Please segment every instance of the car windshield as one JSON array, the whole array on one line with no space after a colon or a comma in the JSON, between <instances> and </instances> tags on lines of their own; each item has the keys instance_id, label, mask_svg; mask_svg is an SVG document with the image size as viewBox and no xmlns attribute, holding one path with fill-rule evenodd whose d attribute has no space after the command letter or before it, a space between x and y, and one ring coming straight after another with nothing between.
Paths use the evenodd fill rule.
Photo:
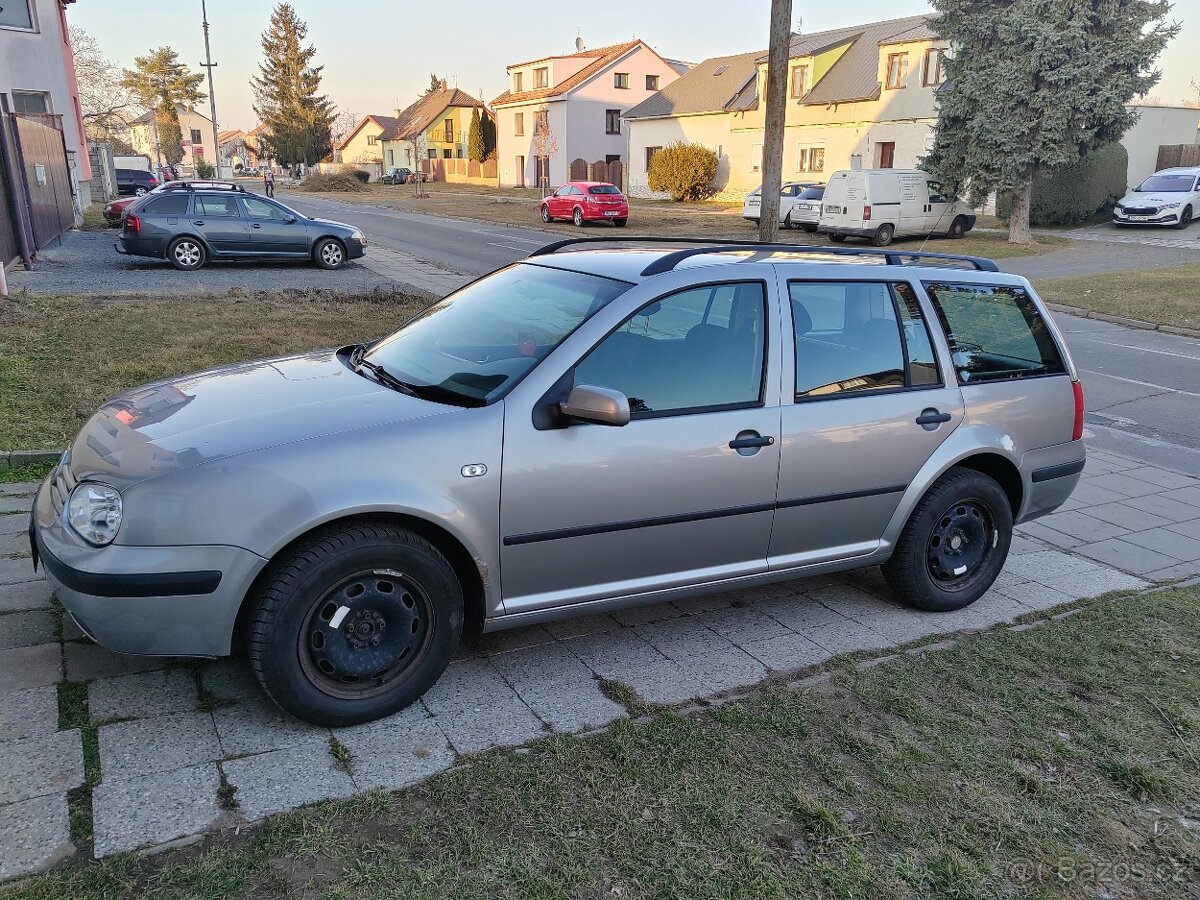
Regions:
<instances>
[{"instance_id":1,"label":"car windshield","mask_svg":"<svg viewBox=\"0 0 1200 900\"><path fill-rule=\"evenodd\" d=\"M616 187L611 185L600 185L596 186L593 186L588 189L588 193L597 195L602 194L610 195L613 194L620 194L620 190Z\"/></svg>"},{"instance_id":2,"label":"car windshield","mask_svg":"<svg viewBox=\"0 0 1200 900\"><path fill-rule=\"evenodd\" d=\"M806 200L818 200L822 199L824 191L824 186L814 186L806 188L798 195L799 199Z\"/></svg>"},{"instance_id":3,"label":"car windshield","mask_svg":"<svg viewBox=\"0 0 1200 900\"><path fill-rule=\"evenodd\" d=\"M632 285L626 282L531 264L516 264L479 280L426 309L393 334L374 345L363 357L421 396L466 405L484 405L503 396L580 325Z\"/></svg>"},{"instance_id":4,"label":"car windshield","mask_svg":"<svg viewBox=\"0 0 1200 900\"><path fill-rule=\"evenodd\" d=\"M1161 174L1151 176L1136 188L1136 192L1191 192L1196 181L1196 176L1191 175L1175 174L1169 175Z\"/></svg>"}]
</instances>

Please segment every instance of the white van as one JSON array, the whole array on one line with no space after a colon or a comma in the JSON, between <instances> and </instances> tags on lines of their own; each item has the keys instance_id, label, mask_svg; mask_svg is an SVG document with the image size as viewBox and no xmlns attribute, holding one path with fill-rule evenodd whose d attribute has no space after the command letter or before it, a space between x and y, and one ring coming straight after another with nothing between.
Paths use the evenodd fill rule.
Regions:
<instances>
[{"instance_id":1,"label":"white van","mask_svg":"<svg viewBox=\"0 0 1200 900\"><path fill-rule=\"evenodd\" d=\"M975 226L976 213L961 200L943 193L941 187L924 171L913 169L878 169L874 170L844 170L833 173L827 181L817 231L829 235L833 242L842 242L848 236L868 238L877 246L887 246L895 236L939 234L958 239Z\"/></svg>"}]
</instances>

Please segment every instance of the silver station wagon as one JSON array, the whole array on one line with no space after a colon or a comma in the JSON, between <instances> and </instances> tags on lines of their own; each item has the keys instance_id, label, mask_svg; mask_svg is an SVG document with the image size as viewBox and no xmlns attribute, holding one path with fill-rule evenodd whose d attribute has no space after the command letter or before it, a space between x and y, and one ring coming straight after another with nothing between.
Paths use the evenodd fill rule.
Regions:
<instances>
[{"instance_id":1,"label":"silver station wagon","mask_svg":"<svg viewBox=\"0 0 1200 900\"><path fill-rule=\"evenodd\" d=\"M245 652L264 689L284 710L312 722L338 726L378 718L416 701L444 672L464 632L498 629L876 564L901 599L926 611L958 609L982 597L1005 563L1014 524L1048 513L1067 500L1084 465L1082 390L1062 337L1029 283L982 259L880 250L620 239L621 247L583 239L557 243L458 290L380 341L232 366L134 388L104 405L88 422L37 495L30 528L34 551L79 627L101 644L120 652L214 657Z\"/></svg>"}]
</instances>

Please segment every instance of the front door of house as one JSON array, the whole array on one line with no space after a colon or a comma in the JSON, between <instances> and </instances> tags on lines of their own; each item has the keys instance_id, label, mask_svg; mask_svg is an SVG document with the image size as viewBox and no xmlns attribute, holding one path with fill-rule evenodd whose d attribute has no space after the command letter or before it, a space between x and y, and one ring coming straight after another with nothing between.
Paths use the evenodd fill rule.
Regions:
<instances>
[{"instance_id":1,"label":"front door of house","mask_svg":"<svg viewBox=\"0 0 1200 900\"><path fill-rule=\"evenodd\" d=\"M525 171L525 157L519 154L516 158L516 162L517 182L518 186L523 188L526 186Z\"/></svg>"},{"instance_id":2,"label":"front door of house","mask_svg":"<svg viewBox=\"0 0 1200 900\"><path fill-rule=\"evenodd\" d=\"M895 142L881 142L879 145L879 168L894 168L894 160Z\"/></svg>"}]
</instances>

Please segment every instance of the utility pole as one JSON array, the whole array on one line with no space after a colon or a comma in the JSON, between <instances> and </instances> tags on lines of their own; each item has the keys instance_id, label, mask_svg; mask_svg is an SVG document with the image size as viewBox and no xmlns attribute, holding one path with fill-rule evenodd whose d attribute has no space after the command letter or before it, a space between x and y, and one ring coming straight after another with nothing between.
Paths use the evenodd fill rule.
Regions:
<instances>
[{"instance_id":1,"label":"utility pole","mask_svg":"<svg viewBox=\"0 0 1200 900\"><path fill-rule=\"evenodd\" d=\"M215 175L216 179L221 179L219 147L219 137L212 69L218 65L212 62L209 41L209 26L206 13L206 0L201 0L202 8L202 19L206 59L201 65L207 69L211 117L212 121L213 141L213 158L215 166Z\"/></svg>"},{"instance_id":2,"label":"utility pole","mask_svg":"<svg viewBox=\"0 0 1200 900\"><path fill-rule=\"evenodd\" d=\"M791 0L772 0L765 105L765 130L763 146L761 201L759 230L761 242L773 242L778 238L780 196L782 181L782 163L786 110L787 76L790 45Z\"/></svg>"}]
</instances>

